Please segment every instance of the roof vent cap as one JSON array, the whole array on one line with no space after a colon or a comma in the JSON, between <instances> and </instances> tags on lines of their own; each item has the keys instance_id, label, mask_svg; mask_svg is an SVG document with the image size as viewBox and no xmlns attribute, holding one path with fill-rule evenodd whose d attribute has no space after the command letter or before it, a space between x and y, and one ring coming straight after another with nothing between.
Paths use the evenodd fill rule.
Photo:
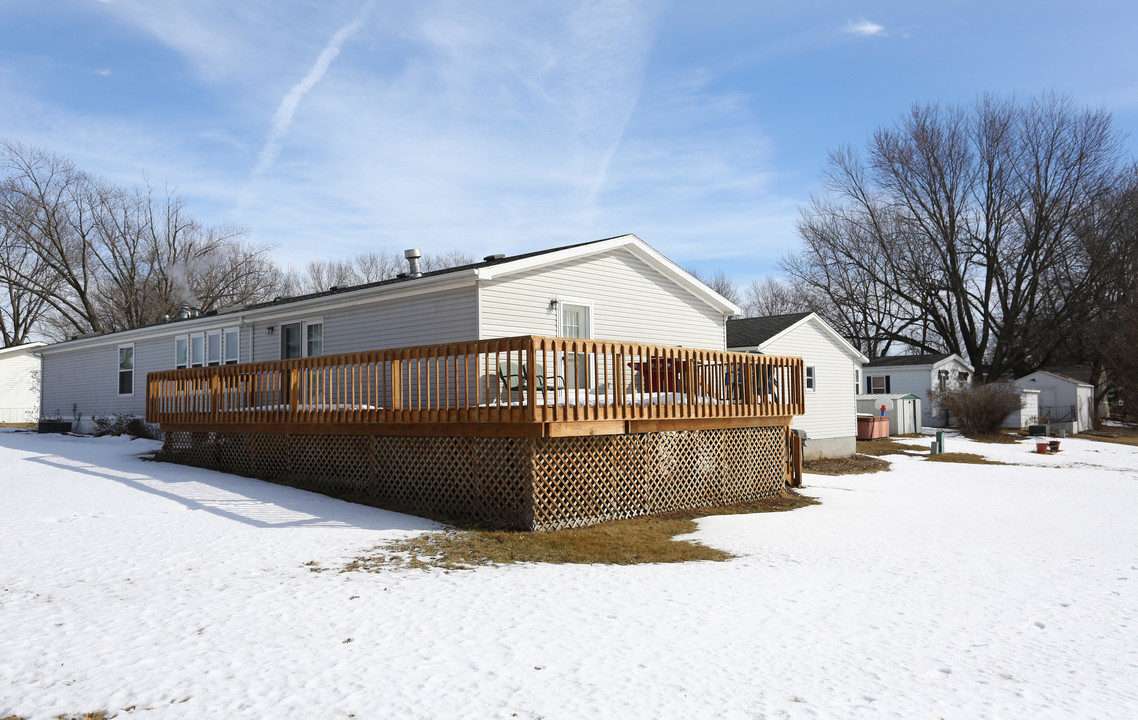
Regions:
<instances>
[{"instance_id":1,"label":"roof vent cap","mask_svg":"<svg viewBox=\"0 0 1138 720\"><path fill-rule=\"evenodd\" d=\"M405 250L404 257L408 260L409 268L409 277L414 278L419 278L422 274L420 266L421 251L417 248L413 248Z\"/></svg>"},{"instance_id":2,"label":"roof vent cap","mask_svg":"<svg viewBox=\"0 0 1138 720\"><path fill-rule=\"evenodd\" d=\"M489 255L484 257L484 262L495 262L505 259L506 255L501 253Z\"/></svg>"}]
</instances>

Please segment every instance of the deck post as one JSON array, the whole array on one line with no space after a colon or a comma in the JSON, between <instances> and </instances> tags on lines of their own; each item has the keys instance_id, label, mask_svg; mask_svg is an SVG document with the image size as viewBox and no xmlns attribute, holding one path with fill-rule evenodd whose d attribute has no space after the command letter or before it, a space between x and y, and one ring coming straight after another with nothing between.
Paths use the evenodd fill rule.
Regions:
<instances>
[{"instance_id":1,"label":"deck post","mask_svg":"<svg viewBox=\"0 0 1138 720\"><path fill-rule=\"evenodd\" d=\"M298 408L299 400L299 394L300 374L299 369L294 367L289 369L289 379L288 406L290 414L295 414Z\"/></svg>"},{"instance_id":2,"label":"deck post","mask_svg":"<svg viewBox=\"0 0 1138 720\"><path fill-rule=\"evenodd\" d=\"M402 379L402 360L398 357L394 357L391 362L390 385L389 391L391 408L393 410L403 410Z\"/></svg>"}]
</instances>

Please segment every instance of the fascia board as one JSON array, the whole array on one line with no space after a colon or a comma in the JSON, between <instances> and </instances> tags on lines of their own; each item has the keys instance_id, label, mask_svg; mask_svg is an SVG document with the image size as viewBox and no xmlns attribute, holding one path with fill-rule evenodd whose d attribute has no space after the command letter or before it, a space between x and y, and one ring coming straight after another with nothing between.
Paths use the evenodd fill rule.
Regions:
<instances>
[{"instance_id":1,"label":"fascia board","mask_svg":"<svg viewBox=\"0 0 1138 720\"><path fill-rule=\"evenodd\" d=\"M0 356L8 354L18 354L22 352L27 352L37 348L44 347L46 343L37 341L36 342L26 343L21 345L4 348L0 348Z\"/></svg>"},{"instance_id":2,"label":"fascia board","mask_svg":"<svg viewBox=\"0 0 1138 720\"><path fill-rule=\"evenodd\" d=\"M619 248L625 248L703 301L727 315L735 315L741 313L741 308L712 290L633 234L628 234L599 242L540 255L515 261L506 260L499 264L478 269L478 275L480 280L493 280L516 273L600 253Z\"/></svg>"}]
</instances>

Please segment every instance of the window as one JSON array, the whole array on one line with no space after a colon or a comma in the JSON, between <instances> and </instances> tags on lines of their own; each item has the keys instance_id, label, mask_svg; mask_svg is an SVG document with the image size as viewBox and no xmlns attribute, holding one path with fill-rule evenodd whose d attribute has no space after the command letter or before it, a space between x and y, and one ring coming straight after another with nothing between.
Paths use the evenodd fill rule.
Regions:
<instances>
[{"instance_id":1,"label":"window","mask_svg":"<svg viewBox=\"0 0 1138 720\"><path fill-rule=\"evenodd\" d=\"M592 338L592 318L593 308L590 302L582 300L558 298L556 318L557 322L556 334L561 337L583 339ZM566 387L585 388L590 387L590 367L585 353L568 353L563 359L558 361L559 365L563 362Z\"/></svg>"},{"instance_id":2,"label":"window","mask_svg":"<svg viewBox=\"0 0 1138 720\"><path fill-rule=\"evenodd\" d=\"M199 333L189 336L190 342L190 363L191 367L200 367L204 365L205 353L205 338L204 334Z\"/></svg>"},{"instance_id":3,"label":"window","mask_svg":"<svg viewBox=\"0 0 1138 720\"><path fill-rule=\"evenodd\" d=\"M222 356L222 350L221 346L222 340L222 331L211 331L206 334L207 365L212 366L216 366L221 364Z\"/></svg>"},{"instance_id":4,"label":"window","mask_svg":"<svg viewBox=\"0 0 1138 720\"><path fill-rule=\"evenodd\" d=\"M815 366L805 366L805 387L806 391L812 392L816 390L816 377Z\"/></svg>"},{"instance_id":5,"label":"window","mask_svg":"<svg viewBox=\"0 0 1138 720\"><path fill-rule=\"evenodd\" d=\"M315 356L323 354L323 323L320 319L316 320L282 324L280 328L281 340L281 359L287 359Z\"/></svg>"},{"instance_id":6,"label":"window","mask_svg":"<svg viewBox=\"0 0 1138 720\"><path fill-rule=\"evenodd\" d=\"M959 383L963 385L967 383L970 375L966 372L960 371L962 372L958 372L957 378Z\"/></svg>"},{"instance_id":7,"label":"window","mask_svg":"<svg viewBox=\"0 0 1138 720\"><path fill-rule=\"evenodd\" d=\"M889 376L867 376L868 393L873 394L886 394L890 392L889 384Z\"/></svg>"},{"instance_id":8,"label":"window","mask_svg":"<svg viewBox=\"0 0 1138 720\"><path fill-rule=\"evenodd\" d=\"M175 338L175 367L179 369L189 367L189 336L180 336Z\"/></svg>"},{"instance_id":9,"label":"window","mask_svg":"<svg viewBox=\"0 0 1138 720\"><path fill-rule=\"evenodd\" d=\"M239 328L234 327L225 329L175 336L175 368L197 367L236 364L239 360Z\"/></svg>"},{"instance_id":10,"label":"window","mask_svg":"<svg viewBox=\"0 0 1138 720\"><path fill-rule=\"evenodd\" d=\"M859 368L855 368L853 371L854 379L854 394L860 394L861 390L861 372Z\"/></svg>"},{"instance_id":11,"label":"window","mask_svg":"<svg viewBox=\"0 0 1138 720\"><path fill-rule=\"evenodd\" d=\"M569 338L591 338L591 306L583 304L563 303L561 305L559 336Z\"/></svg>"},{"instance_id":12,"label":"window","mask_svg":"<svg viewBox=\"0 0 1138 720\"><path fill-rule=\"evenodd\" d=\"M322 354L322 332L323 328L322 323L306 324L306 356L310 357L314 356L318 356Z\"/></svg>"},{"instance_id":13,"label":"window","mask_svg":"<svg viewBox=\"0 0 1138 720\"><path fill-rule=\"evenodd\" d=\"M118 395L133 395L134 391L134 344L124 345L118 347Z\"/></svg>"},{"instance_id":14,"label":"window","mask_svg":"<svg viewBox=\"0 0 1138 720\"><path fill-rule=\"evenodd\" d=\"M224 364L228 365L239 363L239 353L240 347L239 332L238 328L227 328L224 332Z\"/></svg>"},{"instance_id":15,"label":"window","mask_svg":"<svg viewBox=\"0 0 1138 720\"><path fill-rule=\"evenodd\" d=\"M947 385L949 374L948 370L939 370L938 373L938 387L940 392L947 392Z\"/></svg>"}]
</instances>

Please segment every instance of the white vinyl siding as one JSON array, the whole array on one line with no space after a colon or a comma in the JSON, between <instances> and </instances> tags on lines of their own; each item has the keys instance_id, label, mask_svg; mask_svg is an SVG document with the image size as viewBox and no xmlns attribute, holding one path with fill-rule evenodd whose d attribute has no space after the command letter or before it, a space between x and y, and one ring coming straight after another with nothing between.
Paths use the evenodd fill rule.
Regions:
<instances>
[{"instance_id":1,"label":"white vinyl siding","mask_svg":"<svg viewBox=\"0 0 1138 720\"><path fill-rule=\"evenodd\" d=\"M78 429L89 430L92 415L144 415L146 394L143 389L147 373L152 371L173 369L175 359L172 352L174 342L172 334L160 337L136 340L133 344L133 394L121 395L117 392L119 379L119 344L111 343L65 352L45 352L43 358L43 387L42 416L82 423Z\"/></svg>"},{"instance_id":2,"label":"white vinyl siding","mask_svg":"<svg viewBox=\"0 0 1138 720\"><path fill-rule=\"evenodd\" d=\"M773 341L762 346L761 351L767 354L802 357L806 366L813 367L816 391L805 393L805 414L793 418L793 427L805 430L810 438L851 438L856 436L856 395L849 379L860 363L826 331L819 327L812 320L802 324Z\"/></svg>"},{"instance_id":3,"label":"white vinyl siding","mask_svg":"<svg viewBox=\"0 0 1138 720\"><path fill-rule=\"evenodd\" d=\"M472 285L415 296L365 302L350 306L318 311L322 326L320 342L322 355L378 349L476 340L477 301L475 289ZM254 345L252 361L265 361L281 359L280 325L310 320L310 324L319 321L310 313L298 312L296 316L276 319L272 321L251 321ZM304 343L317 339L301 336ZM266 328L274 326L274 334L268 334Z\"/></svg>"},{"instance_id":4,"label":"white vinyl siding","mask_svg":"<svg viewBox=\"0 0 1138 720\"><path fill-rule=\"evenodd\" d=\"M559 306L550 301L562 298L587 298L592 305L591 338L715 349L725 349L724 315L625 249L615 249L593 257L541 267L482 282L480 339L528 334L557 335L559 325Z\"/></svg>"},{"instance_id":5,"label":"white vinyl siding","mask_svg":"<svg viewBox=\"0 0 1138 720\"><path fill-rule=\"evenodd\" d=\"M32 354L40 346L35 345L23 350L15 347L6 349L0 353L0 422L9 423L27 423L34 422L40 417L39 386L40 359Z\"/></svg>"}]
</instances>

